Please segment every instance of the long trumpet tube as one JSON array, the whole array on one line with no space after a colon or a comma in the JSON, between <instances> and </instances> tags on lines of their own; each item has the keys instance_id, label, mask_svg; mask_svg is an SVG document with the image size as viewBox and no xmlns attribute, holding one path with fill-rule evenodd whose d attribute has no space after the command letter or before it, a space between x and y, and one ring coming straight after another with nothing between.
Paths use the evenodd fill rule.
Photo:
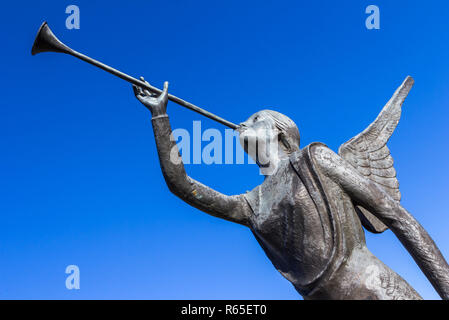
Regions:
<instances>
[{"instance_id":1,"label":"long trumpet tube","mask_svg":"<svg viewBox=\"0 0 449 320\"><path fill-rule=\"evenodd\" d=\"M130 83L148 90L153 93L160 94L162 90L122 72L103 63L74 50L67 46L57 39L48 26L45 21L41 26L36 37L33 47L32 52L33 55L41 52L51 51L65 53L73 56L108 72ZM169 100L218 122L234 130L238 128L237 125L218 116L193 104L175 96L170 94L167 95Z\"/></svg>"}]
</instances>

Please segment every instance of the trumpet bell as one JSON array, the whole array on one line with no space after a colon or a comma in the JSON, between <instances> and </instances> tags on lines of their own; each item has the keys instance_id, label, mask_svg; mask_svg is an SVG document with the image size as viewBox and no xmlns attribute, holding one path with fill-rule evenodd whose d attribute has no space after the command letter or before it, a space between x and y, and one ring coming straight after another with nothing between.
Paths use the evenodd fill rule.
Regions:
<instances>
[{"instance_id":1,"label":"trumpet bell","mask_svg":"<svg viewBox=\"0 0 449 320\"><path fill-rule=\"evenodd\" d=\"M70 53L71 49L59 40L53 33L45 21L40 27L36 36L31 52L32 55L43 52L51 52Z\"/></svg>"}]
</instances>

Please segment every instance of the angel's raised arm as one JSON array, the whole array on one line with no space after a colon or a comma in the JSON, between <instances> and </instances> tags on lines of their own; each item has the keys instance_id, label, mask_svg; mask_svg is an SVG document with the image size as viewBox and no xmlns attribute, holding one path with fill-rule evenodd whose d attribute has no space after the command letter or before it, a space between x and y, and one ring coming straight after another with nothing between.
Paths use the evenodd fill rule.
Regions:
<instances>
[{"instance_id":1,"label":"angel's raised arm","mask_svg":"<svg viewBox=\"0 0 449 320\"><path fill-rule=\"evenodd\" d=\"M187 175L177 146L172 136L172 131L166 109L167 101L166 97L168 84L166 84L163 93L157 98L150 96L150 92L144 92L135 86L134 90L137 97L152 113L152 124L158 152L161 169L167 185L171 192L189 204L211 215L230 221L244 225L248 225L248 216L250 213L250 209L246 201L242 195L229 196L216 191L208 187L193 179Z\"/></svg>"},{"instance_id":2,"label":"angel's raised arm","mask_svg":"<svg viewBox=\"0 0 449 320\"><path fill-rule=\"evenodd\" d=\"M244 225L247 225L247 219L250 212L250 209L243 195L228 196L212 189L195 180L187 175L182 160L179 155L178 148L174 140L170 138L172 132L169 121L168 116L164 117L158 118L152 120L154 133L162 172L168 187L171 192L189 204L211 215L230 221ZM178 161L173 161L175 157L179 157Z\"/></svg>"}]
</instances>

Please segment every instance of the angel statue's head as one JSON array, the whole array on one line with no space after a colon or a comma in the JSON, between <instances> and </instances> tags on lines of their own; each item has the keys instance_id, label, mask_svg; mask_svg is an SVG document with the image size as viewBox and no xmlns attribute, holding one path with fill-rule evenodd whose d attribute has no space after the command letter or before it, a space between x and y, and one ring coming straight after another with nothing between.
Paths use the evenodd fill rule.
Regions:
<instances>
[{"instance_id":1,"label":"angel statue's head","mask_svg":"<svg viewBox=\"0 0 449 320\"><path fill-rule=\"evenodd\" d=\"M299 150L300 136L299 131L295 123L288 117L278 112L270 110L263 110L254 114L247 120L239 125L237 130L240 134L239 139L242 146L251 158L262 168L269 168L271 169L264 172L273 172L280 160L284 159L290 154Z\"/></svg>"}]
</instances>

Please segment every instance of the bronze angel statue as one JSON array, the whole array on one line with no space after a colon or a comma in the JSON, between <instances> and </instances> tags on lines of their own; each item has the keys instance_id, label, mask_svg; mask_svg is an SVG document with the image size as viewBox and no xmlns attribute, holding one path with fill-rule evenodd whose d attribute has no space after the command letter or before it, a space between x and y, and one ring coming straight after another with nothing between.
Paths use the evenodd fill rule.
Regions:
<instances>
[{"instance_id":1,"label":"bronze angel statue","mask_svg":"<svg viewBox=\"0 0 449 320\"><path fill-rule=\"evenodd\" d=\"M72 49L61 42L44 22L40 27L31 51L33 55L42 52L59 52L71 55L132 83L136 97L151 111L153 128L162 172L169 189L187 203L211 215L243 225L250 229L275 267L295 288L306 299L421 299L420 295L401 277L372 254L366 246L363 227L371 232L380 233L388 228L397 236L442 298L449 299L449 266L434 242L426 231L400 203L401 196L392 157L387 144L400 119L402 105L414 82L409 76L389 100L375 121L361 133L342 145L337 154L322 143L313 143L300 149L300 135L296 124L288 117L275 111L267 110L260 111L238 126L192 104L169 94L167 81L162 91L141 80L132 77ZM172 136L172 131L166 110L168 99L237 130L243 147L259 166L265 175L265 182L245 194L228 196L204 185L187 175L177 146Z\"/></svg>"},{"instance_id":2,"label":"bronze angel statue","mask_svg":"<svg viewBox=\"0 0 449 320\"><path fill-rule=\"evenodd\" d=\"M399 275L383 263L369 251L366 245L363 227L371 232L380 233L390 228L408 251L443 299L449 299L449 266L430 236L413 216L400 205L401 196L392 157L387 144L400 119L402 105L414 82L411 77L407 77L385 106L375 121L361 133L342 145L337 154L322 143L316 143L300 148L300 136L296 124L288 117L275 111L265 110L258 112L239 125L238 130L244 150L258 163L276 164L260 185L245 194L228 196L206 186L187 175L171 131L169 119L166 113L168 82L165 83L163 93L156 95L134 85L135 96L152 112L152 123L162 172L170 191L189 204L211 215L243 225L250 229L275 267L297 290L306 299L422 299L418 293ZM173 154L178 158L173 162Z\"/></svg>"}]
</instances>

